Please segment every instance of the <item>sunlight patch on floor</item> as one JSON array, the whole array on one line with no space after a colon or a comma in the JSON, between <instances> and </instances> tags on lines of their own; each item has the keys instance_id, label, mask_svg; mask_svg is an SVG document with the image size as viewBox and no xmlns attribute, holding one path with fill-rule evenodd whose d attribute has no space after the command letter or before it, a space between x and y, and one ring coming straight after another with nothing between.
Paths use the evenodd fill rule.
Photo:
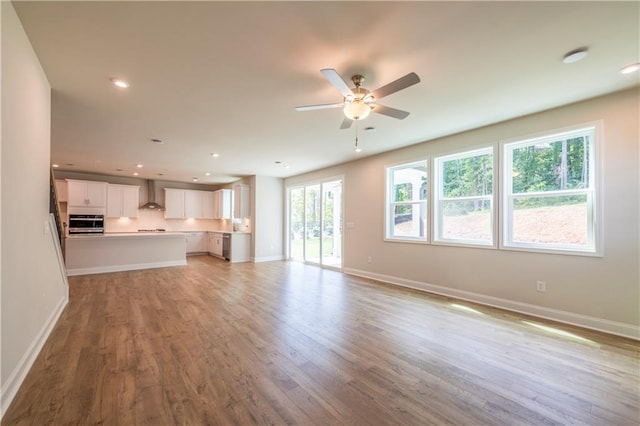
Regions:
<instances>
[{"instance_id":1,"label":"sunlight patch on floor","mask_svg":"<svg viewBox=\"0 0 640 426\"><path fill-rule=\"evenodd\" d=\"M478 314L484 315L485 314L473 308L467 306L454 303L451 303L450 306L456 309L458 309L464 311L473 313Z\"/></svg>"},{"instance_id":2,"label":"sunlight patch on floor","mask_svg":"<svg viewBox=\"0 0 640 426\"><path fill-rule=\"evenodd\" d=\"M566 337L583 342L595 344L593 341L577 335L560 329L532 322L526 321L521 321L526 324L534 327L538 329L546 331L550 333L564 337Z\"/></svg>"}]
</instances>

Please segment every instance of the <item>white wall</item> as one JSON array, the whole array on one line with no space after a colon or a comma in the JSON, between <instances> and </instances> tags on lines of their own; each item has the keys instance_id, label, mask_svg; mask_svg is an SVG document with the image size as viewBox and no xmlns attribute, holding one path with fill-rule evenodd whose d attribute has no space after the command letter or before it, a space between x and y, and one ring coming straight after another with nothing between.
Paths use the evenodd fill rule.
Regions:
<instances>
[{"instance_id":1,"label":"white wall","mask_svg":"<svg viewBox=\"0 0 640 426\"><path fill-rule=\"evenodd\" d=\"M344 270L348 272L455 296L616 333L639 338L640 312L640 258L639 91L634 89L424 143L346 164L286 179L285 186L330 176L345 175L345 222L354 222L355 229L345 229ZM603 208L604 257L593 257L532 253L501 250L384 242L384 170L387 165L552 130L596 120L604 120L604 139L600 141L603 158L603 190L600 195ZM547 293L536 292L536 280L546 280ZM367 264L367 256L372 256L374 262Z\"/></svg>"},{"instance_id":2,"label":"white wall","mask_svg":"<svg viewBox=\"0 0 640 426\"><path fill-rule=\"evenodd\" d=\"M50 164L50 89L47 79L19 21L11 2L3 1L1 5L2 78L1 87L2 152L0 170L0 192L2 200L0 218L1 241L0 274L1 296L1 409L4 413L55 322L66 304L67 296L66 284L58 263L52 237L43 231L48 223Z\"/></svg>"},{"instance_id":3,"label":"white wall","mask_svg":"<svg viewBox=\"0 0 640 426\"><path fill-rule=\"evenodd\" d=\"M284 201L283 180L279 178L260 176L255 176L252 189L253 199L251 211L252 211L252 229L253 233L252 250L252 260L256 262L278 260L283 259L284 211Z\"/></svg>"}]
</instances>

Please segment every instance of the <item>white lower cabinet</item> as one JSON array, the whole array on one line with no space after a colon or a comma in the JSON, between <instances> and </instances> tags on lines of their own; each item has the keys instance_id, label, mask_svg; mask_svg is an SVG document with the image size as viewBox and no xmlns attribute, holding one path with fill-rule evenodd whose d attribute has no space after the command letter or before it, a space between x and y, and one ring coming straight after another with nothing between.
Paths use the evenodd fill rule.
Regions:
<instances>
[{"instance_id":1,"label":"white lower cabinet","mask_svg":"<svg viewBox=\"0 0 640 426\"><path fill-rule=\"evenodd\" d=\"M231 251L230 260L232 263L239 262L246 262L250 261L250 256L251 234L245 233L232 233L231 238Z\"/></svg>"},{"instance_id":2,"label":"white lower cabinet","mask_svg":"<svg viewBox=\"0 0 640 426\"><path fill-rule=\"evenodd\" d=\"M206 253L208 250L207 232L191 232L186 235L187 241L186 250L187 254L200 253Z\"/></svg>"},{"instance_id":3,"label":"white lower cabinet","mask_svg":"<svg viewBox=\"0 0 640 426\"><path fill-rule=\"evenodd\" d=\"M251 234L245 233L230 233L231 235L228 259L231 263L242 262L246 262L250 261L250 252ZM223 249L224 239L223 235L229 233L221 232L209 232L208 247L208 251L212 256L223 257Z\"/></svg>"},{"instance_id":4,"label":"white lower cabinet","mask_svg":"<svg viewBox=\"0 0 640 426\"><path fill-rule=\"evenodd\" d=\"M209 241L208 250L210 254L215 256L222 257L223 253L223 234L216 232L209 232Z\"/></svg>"}]
</instances>

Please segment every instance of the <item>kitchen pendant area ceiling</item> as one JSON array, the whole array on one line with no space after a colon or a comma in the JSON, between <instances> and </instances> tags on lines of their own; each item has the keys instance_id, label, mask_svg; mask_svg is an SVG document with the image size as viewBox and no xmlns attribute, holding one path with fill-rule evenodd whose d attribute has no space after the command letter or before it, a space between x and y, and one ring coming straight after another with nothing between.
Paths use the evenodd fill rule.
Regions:
<instances>
[{"instance_id":1,"label":"kitchen pendant area ceiling","mask_svg":"<svg viewBox=\"0 0 640 426\"><path fill-rule=\"evenodd\" d=\"M628 88L638 84L638 74L620 74L621 67L638 61L639 3L631 2L96 2L16 1L12 2L52 87L52 162L67 170L144 178L203 183L225 183L246 175L290 176ZM295 111L297 105L335 102L336 92L317 71L329 67L344 76L366 75L368 88L379 87L413 70L422 82L384 99L412 113L404 121L372 113L361 124L377 130L360 135L360 154L353 151L353 132L339 130L340 109L301 114ZM564 53L580 47L588 48L589 55L577 63L563 64ZM128 83L128 88L115 87L115 79Z\"/></svg>"}]
</instances>

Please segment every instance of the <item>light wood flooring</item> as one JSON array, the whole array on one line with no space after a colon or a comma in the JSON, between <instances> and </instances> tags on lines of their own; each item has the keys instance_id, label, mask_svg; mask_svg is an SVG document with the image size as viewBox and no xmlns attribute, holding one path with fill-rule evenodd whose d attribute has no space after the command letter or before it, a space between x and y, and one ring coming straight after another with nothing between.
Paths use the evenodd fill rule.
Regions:
<instances>
[{"instance_id":1,"label":"light wood flooring","mask_svg":"<svg viewBox=\"0 0 640 426\"><path fill-rule=\"evenodd\" d=\"M292 262L231 264L206 256L189 257L187 267L70 277L70 301L4 418L2 425L186 425L230 424L359 425L515 425L536 424L639 425L639 344L633 341L404 289Z\"/></svg>"}]
</instances>

